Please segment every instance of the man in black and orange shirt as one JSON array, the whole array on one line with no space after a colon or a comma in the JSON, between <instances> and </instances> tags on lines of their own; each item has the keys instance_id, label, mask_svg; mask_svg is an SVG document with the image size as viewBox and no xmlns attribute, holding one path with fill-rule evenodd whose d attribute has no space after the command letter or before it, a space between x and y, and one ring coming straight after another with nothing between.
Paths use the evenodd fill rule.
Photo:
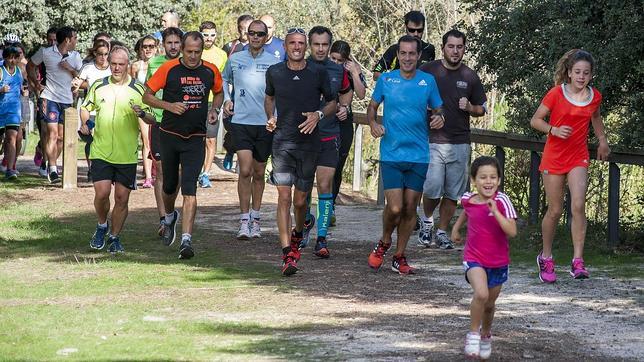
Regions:
<instances>
[{"instance_id":1,"label":"man in black and orange shirt","mask_svg":"<svg viewBox=\"0 0 644 362\"><path fill-rule=\"evenodd\" d=\"M160 138L163 173L163 198L166 215L163 237L164 244L168 246L174 243L179 212L175 208L175 203L179 181L179 166L181 166L181 184L184 218L182 225L182 238L179 259L189 259L195 255L191 243L191 237L197 205L196 198L196 189L197 179L202 167L204 157L206 129L206 119L212 124L216 122L223 99L221 74L215 65L201 60L204 44L203 36L198 32L184 33L181 46L182 57L165 62L146 83L147 88L143 98L143 102L155 108L163 109L163 115L160 127ZM208 112L208 100L210 90L214 94L212 110ZM162 100L156 98L154 94L161 89L164 90Z\"/></svg>"}]
</instances>

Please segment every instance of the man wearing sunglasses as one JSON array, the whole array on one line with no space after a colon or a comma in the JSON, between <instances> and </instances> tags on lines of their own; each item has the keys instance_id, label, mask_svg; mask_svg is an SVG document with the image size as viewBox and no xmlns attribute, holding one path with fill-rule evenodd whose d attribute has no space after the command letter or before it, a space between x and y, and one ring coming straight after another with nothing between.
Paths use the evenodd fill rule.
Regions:
<instances>
[{"instance_id":1,"label":"man wearing sunglasses","mask_svg":"<svg viewBox=\"0 0 644 362\"><path fill-rule=\"evenodd\" d=\"M307 44L307 34L302 28L292 28L287 31L285 42L287 61L271 65L266 74L266 85L264 106L268 130L274 133L272 152L272 165L271 180L278 190L278 202L277 219L280 243L283 251L282 275L288 276L297 272L307 206L306 198L312 188L315 174L315 167L320 147L320 136L318 124L323 117L333 117L336 111L336 95L332 92L327 71L323 67L305 59ZM291 231L290 205L294 205L295 226ZM320 108L321 97L326 101L324 107ZM279 115L275 115L275 109L279 110Z\"/></svg>"},{"instance_id":2,"label":"man wearing sunglasses","mask_svg":"<svg viewBox=\"0 0 644 362\"><path fill-rule=\"evenodd\" d=\"M425 28L425 16L419 11L411 11L404 15L404 21L406 29L406 34L417 38L421 43L421 54L418 62L418 66L424 63L435 59L435 49L433 45L423 42L422 38ZM376 65L373 71L373 78L375 82L382 73L398 69L400 68L400 63L397 57L398 45L393 43L385 52L376 64Z\"/></svg>"},{"instance_id":3,"label":"man wearing sunglasses","mask_svg":"<svg viewBox=\"0 0 644 362\"><path fill-rule=\"evenodd\" d=\"M249 46L246 50L233 54L229 59L222 75L224 82L224 117L231 117L230 131L236 151L239 168L238 193L241 213L237 238L242 239L257 238L261 237L260 218L260 210L265 183L264 177L267 160L271 152L273 135L266 128L266 119L264 109L264 102L266 83L266 71L270 66L279 62L271 53L267 52L263 46L268 36L268 30L266 24L259 20L255 20L249 24L248 32ZM231 86L236 95L234 102L231 96Z\"/></svg>"},{"instance_id":4,"label":"man wearing sunglasses","mask_svg":"<svg viewBox=\"0 0 644 362\"><path fill-rule=\"evenodd\" d=\"M215 23L211 21L205 21L200 25L199 30L204 38L204 49L202 55L202 59L215 65L222 74L228 57L226 52L215 45L217 31ZM215 156L216 149L217 135L219 131L220 122L213 124L207 123L206 144L206 155L202 171L197 180L201 188L211 188L211 183L209 177L210 170ZM209 98L209 106L213 103L212 93Z\"/></svg>"},{"instance_id":5,"label":"man wearing sunglasses","mask_svg":"<svg viewBox=\"0 0 644 362\"><path fill-rule=\"evenodd\" d=\"M267 30L267 39L263 47L265 51L272 55L280 61L286 60L286 55L284 47L284 41L278 37L274 36L275 22L274 18L270 15L266 14L261 16L259 20L266 24ZM244 50L248 48L248 43L244 48Z\"/></svg>"}]
</instances>

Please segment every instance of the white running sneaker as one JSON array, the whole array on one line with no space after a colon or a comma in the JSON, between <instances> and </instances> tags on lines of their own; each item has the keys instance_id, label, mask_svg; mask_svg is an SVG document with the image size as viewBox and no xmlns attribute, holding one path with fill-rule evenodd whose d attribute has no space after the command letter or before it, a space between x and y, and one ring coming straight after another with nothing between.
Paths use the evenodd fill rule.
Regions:
<instances>
[{"instance_id":1,"label":"white running sneaker","mask_svg":"<svg viewBox=\"0 0 644 362\"><path fill-rule=\"evenodd\" d=\"M470 332L466 335L465 346L464 351L467 357L472 358L478 358L480 354L480 344L481 338L479 333L475 332Z\"/></svg>"},{"instance_id":2,"label":"white running sneaker","mask_svg":"<svg viewBox=\"0 0 644 362\"><path fill-rule=\"evenodd\" d=\"M259 220L253 220L250 224L250 236L253 238L260 238L261 236L261 231L260 224Z\"/></svg>"},{"instance_id":3,"label":"white running sneaker","mask_svg":"<svg viewBox=\"0 0 644 362\"><path fill-rule=\"evenodd\" d=\"M479 355L480 359L485 360L489 359L491 355L492 349L491 342L492 338L491 334L487 336L482 336L480 340L480 348Z\"/></svg>"},{"instance_id":4,"label":"white running sneaker","mask_svg":"<svg viewBox=\"0 0 644 362\"><path fill-rule=\"evenodd\" d=\"M237 239L241 240L245 240L249 239L250 235L249 220L243 220L240 220L240 224L238 233L237 234Z\"/></svg>"},{"instance_id":5,"label":"white running sneaker","mask_svg":"<svg viewBox=\"0 0 644 362\"><path fill-rule=\"evenodd\" d=\"M434 230L434 226L433 223L421 221L420 226L418 237L418 242L419 246L422 246L428 248L432 245L432 238Z\"/></svg>"},{"instance_id":6,"label":"white running sneaker","mask_svg":"<svg viewBox=\"0 0 644 362\"><path fill-rule=\"evenodd\" d=\"M48 173L47 169L45 169L39 168L38 174L40 175L38 176L44 177L48 177Z\"/></svg>"}]
</instances>

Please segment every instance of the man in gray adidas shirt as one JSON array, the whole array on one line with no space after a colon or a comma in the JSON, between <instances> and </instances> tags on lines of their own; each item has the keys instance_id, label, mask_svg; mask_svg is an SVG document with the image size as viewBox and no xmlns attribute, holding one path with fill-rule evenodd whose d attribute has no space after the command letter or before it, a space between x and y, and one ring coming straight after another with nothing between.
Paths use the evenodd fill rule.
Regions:
<instances>
[{"instance_id":1,"label":"man in gray adidas shirt","mask_svg":"<svg viewBox=\"0 0 644 362\"><path fill-rule=\"evenodd\" d=\"M266 80L265 73L269 66L279 62L278 58L262 49L266 41L268 30L266 24L259 20L254 20L248 27L249 48L230 55L222 75L224 83L224 113L226 117L232 116L231 131L233 141L235 145L239 167L238 191L241 213L239 230L237 235L239 239L257 238L261 237L260 220L260 208L265 184L264 177L267 160L271 152L272 142L272 133L266 129L266 117L264 109L264 104ZM235 92L235 101L231 100L230 84Z\"/></svg>"},{"instance_id":2,"label":"man in gray adidas shirt","mask_svg":"<svg viewBox=\"0 0 644 362\"><path fill-rule=\"evenodd\" d=\"M42 100L39 108L43 115L46 123L46 135L44 149L49 166L48 176L51 183L56 183L60 181L56 164L62 150L63 142L63 126L65 109L69 108L73 102L72 85L72 80L77 77L82 66L82 59L79 53L74 50L77 43L77 31L70 27L61 27L56 34L57 44L47 48L41 48L32 56L27 65L27 73L32 84L36 84ZM38 81L37 68L43 62L47 70L46 77L46 82L44 86Z\"/></svg>"}]
</instances>

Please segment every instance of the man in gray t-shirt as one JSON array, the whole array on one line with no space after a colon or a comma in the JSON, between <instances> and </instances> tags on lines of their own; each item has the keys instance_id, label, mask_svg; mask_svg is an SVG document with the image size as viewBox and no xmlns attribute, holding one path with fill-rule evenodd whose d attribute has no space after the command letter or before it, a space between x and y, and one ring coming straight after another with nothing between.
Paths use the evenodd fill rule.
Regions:
<instances>
[{"instance_id":1,"label":"man in gray t-shirt","mask_svg":"<svg viewBox=\"0 0 644 362\"><path fill-rule=\"evenodd\" d=\"M466 35L457 30L451 30L443 36L442 45L443 59L430 62L422 65L419 70L432 74L436 80L443 103L445 126L430 133L430 161L423 190L424 215L419 233L419 244L428 247L434 245L432 236L434 227L432 216L436 207L440 204L440 219L436 234L436 245L442 249L453 249L453 244L447 233L447 227L456 210L457 202L465 191L469 180L468 173L471 149L470 142L470 116L479 117L485 115L487 98L477 73L462 63L466 41Z\"/></svg>"},{"instance_id":2,"label":"man in gray t-shirt","mask_svg":"<svg viewBox=\"0 0 644 362\"><path fill-rule=\"evenodd\" d=\"M47 48L41 48L32 56L27 65L27 71L30 82L39 88L35 90L40 93L41 103L38 108L43 114L47 129L44 147L46 158L49 163L48 178L51 183L56 183L60 181L56 164L59 156L62 151L63 141L63 126L65 109L69 108L73 102L72 85L72 80L77 77L82 66L82 59L79 53L74 50L77 43L77 31L70 27L62 27L56 32L57 44ZM45 86L38 81L37 68L40 64L44 64L47 71Z\"/></svg>"}]
</instances>

